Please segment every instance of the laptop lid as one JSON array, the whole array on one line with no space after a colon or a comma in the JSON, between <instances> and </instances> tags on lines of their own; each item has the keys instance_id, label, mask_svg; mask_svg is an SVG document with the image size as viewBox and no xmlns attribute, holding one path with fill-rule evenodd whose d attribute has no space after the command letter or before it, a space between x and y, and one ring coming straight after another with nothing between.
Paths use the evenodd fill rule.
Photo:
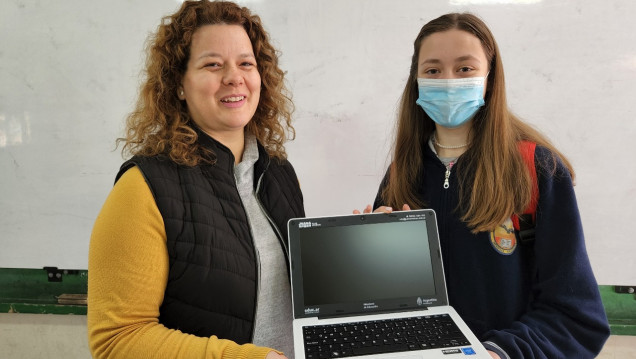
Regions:
<instances>
[{"instance_id":1,"label":"laptop lid","mask_svg":"<svg viewBox=\"0 0 636 359\"><path fill-rule=\"evenodd\" d=\"M444 306L448 304L435 212L429 209L398 212L292 219L288 223L290 257L294 318L343 316L424 309L431 306Z\"/></svg>"}]
</instances>

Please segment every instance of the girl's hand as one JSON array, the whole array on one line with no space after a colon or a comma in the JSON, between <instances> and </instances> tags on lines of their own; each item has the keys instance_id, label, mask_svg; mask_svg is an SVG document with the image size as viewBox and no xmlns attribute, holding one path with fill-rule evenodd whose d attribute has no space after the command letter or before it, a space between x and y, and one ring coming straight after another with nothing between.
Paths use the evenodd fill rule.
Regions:
<instances>
[{"instance_id":1,"label":"girl's hand","mask_svg":"<svg viewBox=\"0 0 636 359\"><path fill-rule=\"evenodd\" d=\"M390 213L394 210L393 209L392 207L385 206L381 206L376 209L373 213ZM364 209L362 213L367 214L372 212L372 207L371 205L367 205ZM404 211L410 210L410 206L406 204L404 204L401 210ZM361 214L360 210L354 209L352 214Z\"/></svg>"}]
</instances>

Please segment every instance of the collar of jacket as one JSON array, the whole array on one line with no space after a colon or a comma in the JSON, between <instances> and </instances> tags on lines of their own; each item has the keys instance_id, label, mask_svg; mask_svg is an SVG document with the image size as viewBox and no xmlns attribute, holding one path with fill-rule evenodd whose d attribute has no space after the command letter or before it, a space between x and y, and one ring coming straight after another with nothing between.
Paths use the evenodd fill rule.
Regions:
<instances>
[{"instance_id":1,"label":"collar of jacket","mask_svg":"<svg viewBox=\"0 0 636 359\"><path fill-rule=\"evenodd\" d=\"M443 167L442 163L438 158L437 154L430 148L428 140L427 141L423 143L421 149L422 157L423 159L429 157L427 158L434 159L436 163L437 161Z\"/></svg>"},{"instance_id":2,"label":"collar of jacket","mask_svg":"<svg viewBox=\"0 0 636 359\"><path fill-rule=\"evenodd\" d=\"M194 125L193 128L197 134L199 145L211 151L215 156L215 161L214 166L218 167L218 168L233 174L233 171L235 162L235 158L230 149ZM254 166L255 175L254 178L256 182L261 174L266 171L270 161L270 157L265 149L257 139L257 144L259 153L259 157Z\"/></svg>"}]
</instances>

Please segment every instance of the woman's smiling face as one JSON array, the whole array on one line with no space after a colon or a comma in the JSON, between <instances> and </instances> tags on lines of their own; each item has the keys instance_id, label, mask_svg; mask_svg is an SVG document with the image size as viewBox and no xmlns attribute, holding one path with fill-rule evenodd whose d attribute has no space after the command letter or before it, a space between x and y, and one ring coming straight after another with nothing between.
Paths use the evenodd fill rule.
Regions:
<instances>
[{"instance_id":1,"label":"woman's smiling face","mask_svg":"<svg viewBox=\"0 0 636 359\"><path fill-rule=\"evenodd\" d=\"M243 133L244 128L255 114L260 98L261 80L251 42L245 30L239 25L216 24L201 27L193 34L187 69L182 81L183 92L179 91L179 98L186 101L189 113L196 125L209 135L218 140L225 137Z\"/></svg>"}]
</instances>

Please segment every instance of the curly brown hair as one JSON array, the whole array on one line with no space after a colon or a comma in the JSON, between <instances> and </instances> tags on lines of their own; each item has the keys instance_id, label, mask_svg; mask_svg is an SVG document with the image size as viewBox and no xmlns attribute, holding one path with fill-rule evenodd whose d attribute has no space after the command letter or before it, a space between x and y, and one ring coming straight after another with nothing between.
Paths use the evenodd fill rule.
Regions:
<instances>
[{"instance_id":1,"label":"curly brown hair","mask_svg":"<svg viewBox=\"0 0 636 359\"><path fill-rule=\"evenodd\" d=\"M156 33L148 39L145 76L135 108L127 117L125 137L117 139L117 144L124 142L122 154L149 156L162 154L181 165L194 166L202 162L214 162L214 154L201 148L197 142L197 136L186 103L178 99L177 92L187 68L193 34L202 26L216 24L239 25L245 29L251 42L262 82L259 105L253 117L244 130L254 135L273 158L286 159L284 143L296 135L291 122L293 104L284 83L284 73L278 66L279 52L271 45L268 33L264 30L259 17L246 8L231 2L202 0L198 1L185 1L177 12L163 18Z\"/></svg>"}]
</instances>

